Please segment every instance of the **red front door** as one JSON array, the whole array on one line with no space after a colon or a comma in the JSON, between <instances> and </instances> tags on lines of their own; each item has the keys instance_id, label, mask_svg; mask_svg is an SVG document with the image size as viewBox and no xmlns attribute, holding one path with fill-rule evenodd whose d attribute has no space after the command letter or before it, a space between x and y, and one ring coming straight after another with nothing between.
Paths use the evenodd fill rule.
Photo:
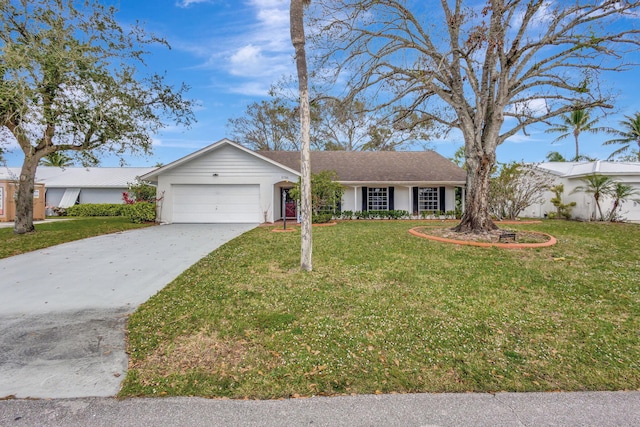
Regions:
<instances>
[{"instance_id":1,"label":"red front door","mask_svg":"<svg viewBox=\"0 0 640 427\"><path fill-rule=\"evenodd\" d=\"M295 218L297 217L296 208L296 202L294 201L286 201L285 205L286 215L287 218Z\"/></svg>"},{"instance_id":2,"label":"red front door","mask_svg":"<svg viewBox=\"0 0 640 427\"><path fill-rule=\"evenodd\" d=\"M286 218L297 218L297 204L295 200L296 199L291 198L289 194L289 189L285 189L285 212Z\"/></svg>"}]
</instances>

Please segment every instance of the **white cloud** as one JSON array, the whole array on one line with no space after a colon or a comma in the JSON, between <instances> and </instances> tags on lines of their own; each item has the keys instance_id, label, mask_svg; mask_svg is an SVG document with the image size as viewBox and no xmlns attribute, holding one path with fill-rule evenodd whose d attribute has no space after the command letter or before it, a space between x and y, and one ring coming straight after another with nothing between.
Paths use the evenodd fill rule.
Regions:
<instances>
[{"instance_id":1,"label":"white cloud","mask_svg":"<svg viewBox=\"0 0 640 427\"><path fill-rule=\"evenodd\" d=\"M213 3L214 0L181 0L176 3L176 6L183 8L189 7L190 6L194 4L205 3Z\"/></svg>"},{"instance_id":2,"label":"white cloud","mask_svg":"<svg viewBox=\"0 0 640 427\"><path fill-rule=\"evenodd\" d=\"M248 96L266 96L269 90L271 82L264 82L253 80L255 81L251 81L242 83L235 85L229 87L229 91L232 93Z\"/></svg>"},{"instance_id":3,"label":"white cloud","mask_svg":"<svg viewBox=\"0 0 640 427\"><path fill-rule=\"evenodd\" d=\"M209 62L221 64L227 73L233 76L244 78L237 87L229 86L229 92L250 95L265 96L270 85L284 75L293 73L295 69L293 63L293 48L290 41L288 0L250 0L248 4L251 21L234 40L229 40L230 49L221 55L215 54L211 57Z\"/></svg>"}]
</instances>

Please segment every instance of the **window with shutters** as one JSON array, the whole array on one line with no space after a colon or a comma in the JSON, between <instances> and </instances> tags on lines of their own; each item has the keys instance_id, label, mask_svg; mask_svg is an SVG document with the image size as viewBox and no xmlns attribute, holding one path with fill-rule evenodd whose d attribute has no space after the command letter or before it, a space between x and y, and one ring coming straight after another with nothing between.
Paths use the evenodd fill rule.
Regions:
<instances>
[{"instance_id":1,"label":"window with shutters","mask_svg":"<svg viewBox=\"0 0 640 427\"><path fill-rule=\"evenodd\" d=\"M439 211L439 189L436 187L427 187L423 188L418 188L418 206L419 212L428 211Z\"/></svg>"},{"instance_id":2,"label":"window with shutters","mask_svg":"<svg viewBox=\"0 0 640 427\"><path fill-rule=\"evenodd\" d=\"M388 188L372 188L368 188L367 200L367 204L368 210L388 210Z\"/></svg>"}]
</instances>

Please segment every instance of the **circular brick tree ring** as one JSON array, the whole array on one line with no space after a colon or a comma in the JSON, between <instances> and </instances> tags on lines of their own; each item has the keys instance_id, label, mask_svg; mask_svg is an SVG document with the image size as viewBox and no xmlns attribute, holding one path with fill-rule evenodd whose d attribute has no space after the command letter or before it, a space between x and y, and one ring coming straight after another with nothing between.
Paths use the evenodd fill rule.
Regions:
<instances>
[{"instance_id":1,"label":"circular brick tree ring","mask_svg":"<svg viewBox=\"0 0 640 427\"><path fill-rule=\"evenodd\" d=\"M460 245L464 245L480 247L494 247L510 249L531 248L549 247L555 245L557 242L556 238L546 233L527 231L528 233L537 234L542 236L546 236L549 240L539 243L503 243L481 242L460 240L430 235L420 231L425 227L416 227L409 230L409 233L418 237L440 242Z\"/></svg>"}]
</instances>

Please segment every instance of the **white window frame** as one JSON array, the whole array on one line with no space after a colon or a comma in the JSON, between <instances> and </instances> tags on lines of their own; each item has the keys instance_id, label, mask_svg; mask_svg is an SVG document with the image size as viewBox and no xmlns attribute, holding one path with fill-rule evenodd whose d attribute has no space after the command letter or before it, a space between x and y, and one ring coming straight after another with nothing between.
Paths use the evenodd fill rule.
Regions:
<instances>
[{"instance_id":1,"label":"white window frame","mask_svg":"<svg viewBox=\"0 0 640 427\"><path fill-rule=\"evenodd\" d=\"M389 204L389 191L388 187L369 187L367 190L367 207L368 211L384 211L388 210Z\"/></svg>"},{"instance_id":2,"label":"white window frame","mask_svg":"<svg viewBox=\"0 0 640 427\"><path fill-rule=\"evenodd\" d=\"M419 213L424 211L431 212L440 212L440 192L438 187L418 187L418 209Z\"/></svg>"}]
</instances>

